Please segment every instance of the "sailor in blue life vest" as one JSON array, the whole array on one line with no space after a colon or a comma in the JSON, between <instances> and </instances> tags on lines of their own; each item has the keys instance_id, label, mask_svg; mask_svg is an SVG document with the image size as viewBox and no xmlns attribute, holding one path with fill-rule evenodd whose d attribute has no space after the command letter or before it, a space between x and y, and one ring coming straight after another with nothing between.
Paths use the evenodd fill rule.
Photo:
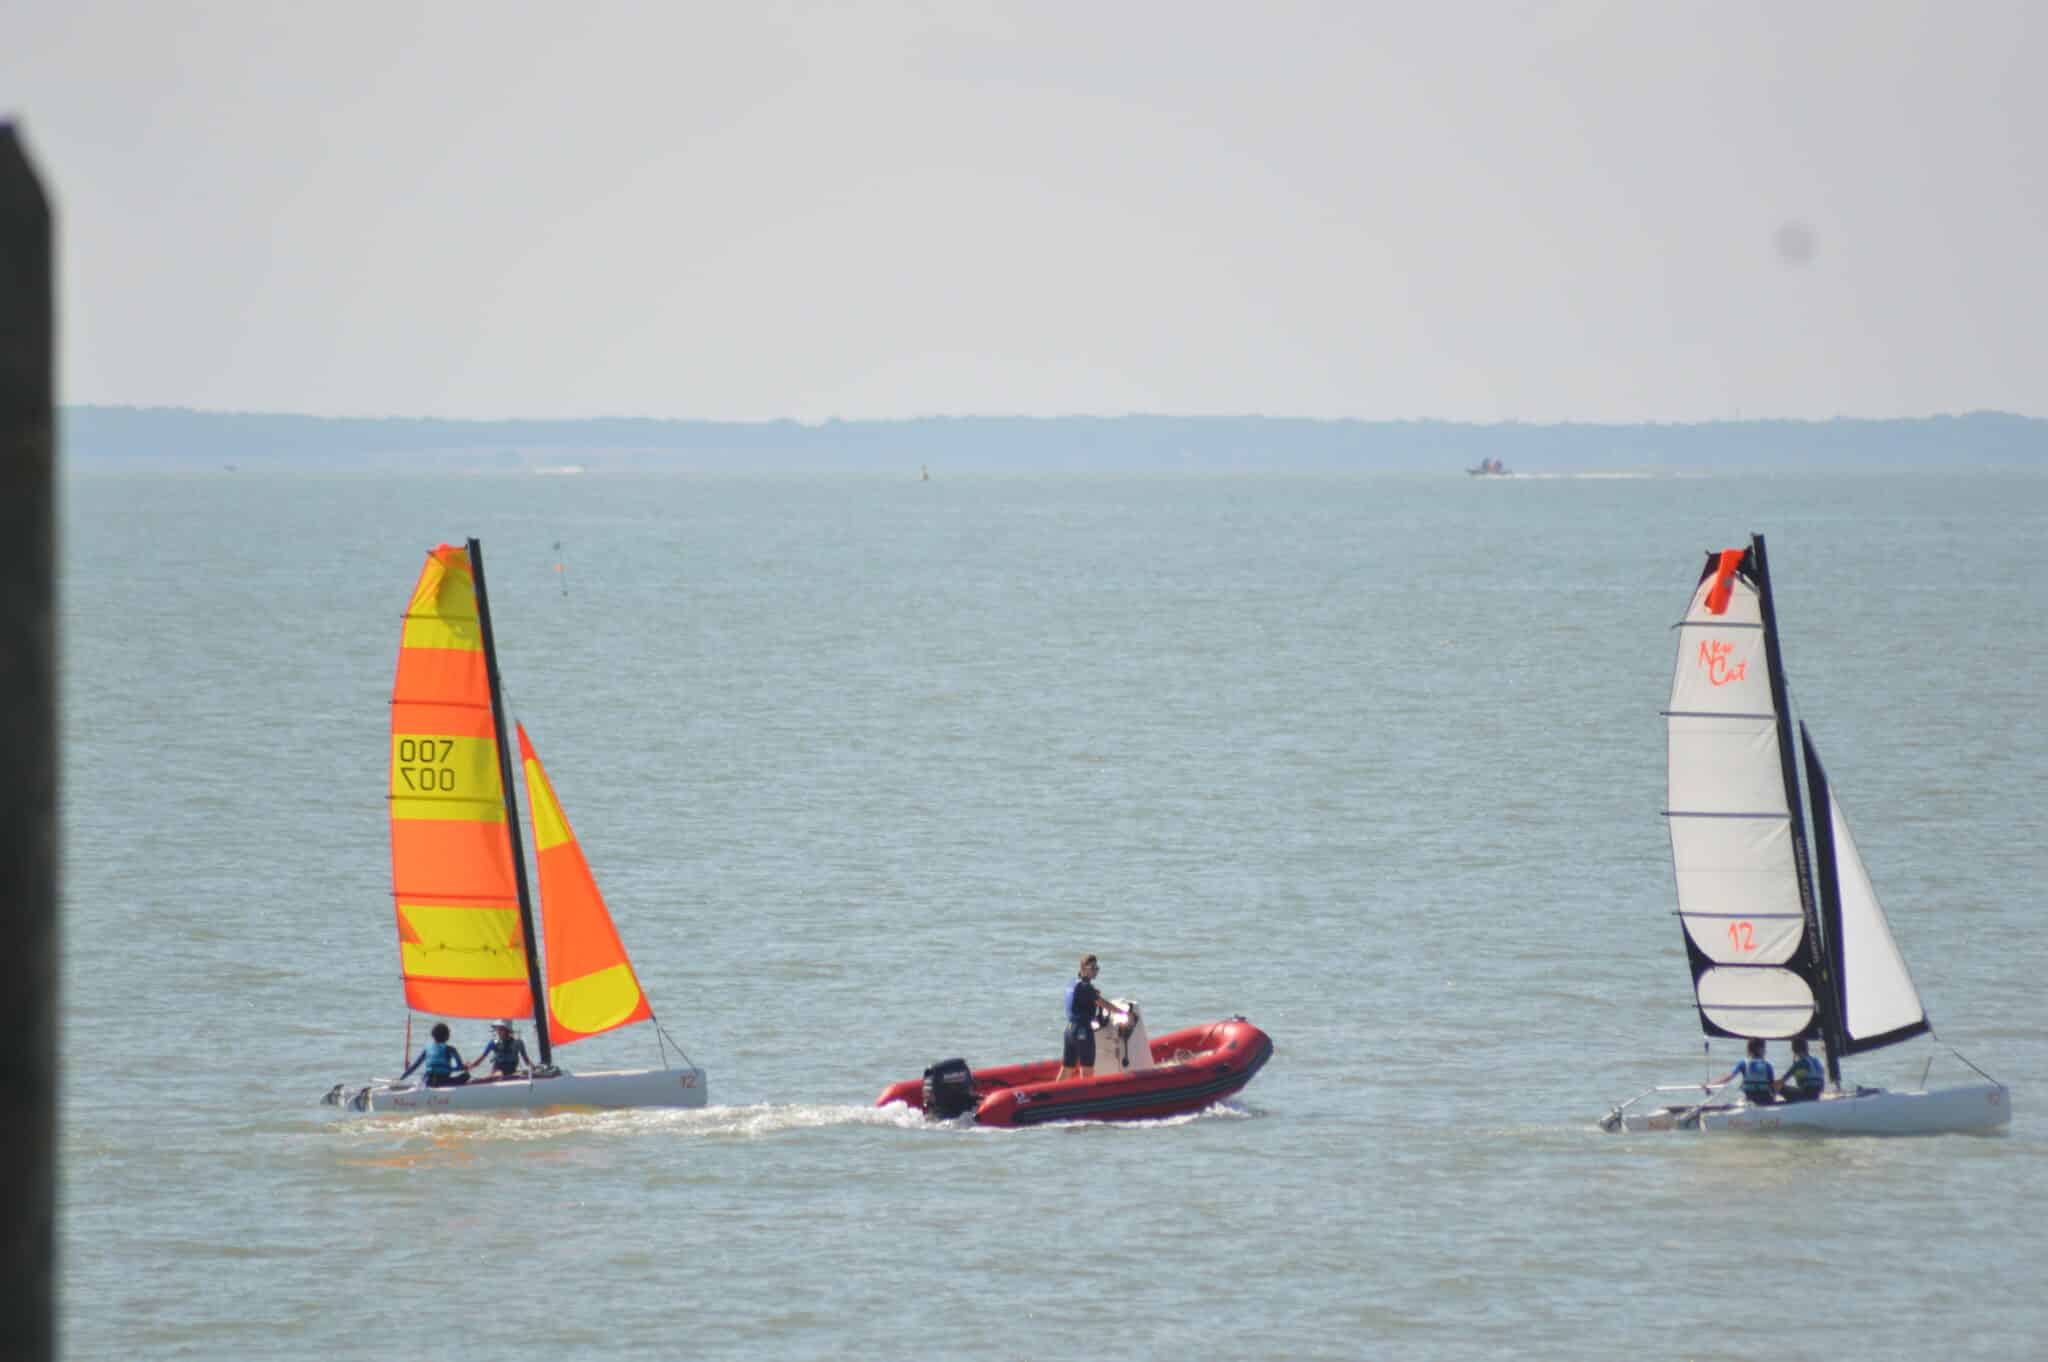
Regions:
<instances>
[{"instance_id":1,"label":"sailor in blue life vest","mask_svg":"<svg viewBox=\"0 0 2048 1362\"><path fill-rule=\"evenodd\" d=\"M517 1037L510 1020L502 1019L493 1022L493 1034L476 1057L475 1064L480 1068L488 1063L494 1071L486 1080L509 1078L517 1075L523 1062L530 1070L532 1061L522 1040Z\"/></svg>"},{"instance_id":2,"label":"sailor in blue life vest","mask_svg":"<svg viewBox=\"0 0 2048 1362\"><path fill-rule=\"evenodd\" d=\"M1081 957L1077 978L1068 988L1065 1000L1065 1025L1061 1065L1053 1081L1059 1081L1076 1076L1085 1078L1093 1076L1096 1052L1093 1026L1097 1015L1107 1016L1110 1010L1093 984L1099 970L1096 955L1088 954Z\"/></svg>"},{"instance_id":3,"label":"sailor in blue life vest","mask_svg":"<svg viewBox=\"0 0 2048 1362\"><path fill-rule=\"evenodd\" d=\"M459 1086L470 1082L469 1066L448 1042L451 1034L447 1023L436 1023L431 1032L432 1040L402 1073L401 1080L425 1064L424 1081L427 1087Z\"/></svg>"},{"instance_id":4,"label":"sailor in blue life vest","mask_svg":"<svg viewBox=\"0 0 2048 1362\"><path fill-rule=\"evenodd\" d=\"M1779 1088L1780 1099L1786 1103L1816 1100L1824 1090L1826 1081L1825 1068L1822 1062L1810 1054L1807 1041L1801 1037L1791 1041L1794 1058Z\"/></svg>"},{"instance_id":5,"label":"sailor in blue life vest","mask_svg":"<svg viewBox=\"0 0 2048 1362\"><path fill-rule=\"evenodd\" d=\"M1732 1069L1709 1085L1703 1085L1708 1092L1736 1078L1741 1078L1743 1096L1751 1105L1769 1105L1777 1101L1773 1068L1765 1057L1766 1042L1759 1038L1748 1040L1746 1059L1737 1061Z\"/></svg>"}]
</instances>

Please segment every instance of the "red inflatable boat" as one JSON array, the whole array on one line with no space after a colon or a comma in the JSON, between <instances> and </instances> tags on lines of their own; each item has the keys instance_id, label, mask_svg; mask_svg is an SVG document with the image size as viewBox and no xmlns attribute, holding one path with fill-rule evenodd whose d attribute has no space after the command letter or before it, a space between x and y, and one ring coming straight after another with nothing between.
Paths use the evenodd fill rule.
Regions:
<instances>
[{"instance_id":1,"label":"red inflatable boat","mask_svg":"<svg viewBox=\"0 0 2048 1362\"><path fill-rule=\"evenodd\" d=\"M976 1071L957 1058L935 1065L921 1077L896 1083L879 1095L877 1107L899 1102L944 1119L971 1111L980 1125L1017 1126L1076 1120L1139 1120L1198 1111L1242 1089L1271 1057L1274 1046L1266 1034L1240 1017L1172 1032L1149 1040L1135 1002L1113 1000L1114 1017L1097 1032L1097 1061L1094 1077L1052 1081L1060 1066L1056 1059Z\"/></svg>"}]
</instances>

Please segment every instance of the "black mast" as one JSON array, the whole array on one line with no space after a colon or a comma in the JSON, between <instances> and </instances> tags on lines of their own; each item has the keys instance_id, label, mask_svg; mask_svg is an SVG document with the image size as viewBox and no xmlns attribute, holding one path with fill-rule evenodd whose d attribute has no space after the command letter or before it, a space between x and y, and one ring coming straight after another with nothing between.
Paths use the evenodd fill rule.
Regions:
<instances>
[{"instance_id":1,"label":"black mast","mask_svg":"<svg viewBox=\"0 0 2048 1362\"><path fill-rule=\"evenodd\" d=\"M539 951L528 884L496 652L479 541L472 537L465 542L473 578L478 619L485 662L507 829L510 844L521 927L541 1065L552 1065L545 997L541 979Z\"/></svg>"},{"instance_id":2,"label":"black mast","mask_svg":"<svg viewBox=\"0 0 2048 1362\"><path fill-rule=\"evenodd\" d=\"M1839 1054L1843 1041L1836 987L1824 948L1805 829L1804 810L1764 540L1762 534L1753 534L1750 555L1756 578L1783 779L1790 818L1789 826L1806 935L1805 947L1808 981L1814 992L1830 1083L1839 1086Z\"/></svg>"},{"instance_id":3,"label":"black mast","mask_svg":"<svg viewBox=\"0 0 2048 1362\"><path fill-rule=\"evenodd\" d=\"M1841 909L1831 817L1829 817L1826 778L1806 726L1802 721L1799 727L1808 780L1808 787L1814 806L1814 836L1820 905L1825 921L1825 945L1830 965L1829 993L1835 999L1837 1017L1846 1010L1840 970L1841 930ZM1839 1087L1839 1046L1830 1039L1826 1055L1828 1082Z\"/></svg>"}]
</instances>

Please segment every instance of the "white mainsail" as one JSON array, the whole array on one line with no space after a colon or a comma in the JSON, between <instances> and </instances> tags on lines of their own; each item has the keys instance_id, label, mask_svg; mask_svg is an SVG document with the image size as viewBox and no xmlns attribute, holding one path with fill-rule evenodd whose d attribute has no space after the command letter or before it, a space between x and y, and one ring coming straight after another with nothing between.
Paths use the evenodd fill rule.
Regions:
<instances>
[{"instance_id":1,"label":"white mainsail","mask_svg":"<svg viewBox=\"0 0 2048 1362\"><path fill-rule=\"evenodd\" d=\"M1802 1034L1814 1020L1817 1000L1800 967L1808 954L1793 831L1767 656L1761 597L1755 585L1737 572L1742 554L1731 550L1702 579L1677 630L1678 647L1667 717L1668 755L1666 816L1671 834L1679 911L1694 959L1696 996L1705 1022L1730 1036L1774 1039Z\"/></svg>"}]
</instances>

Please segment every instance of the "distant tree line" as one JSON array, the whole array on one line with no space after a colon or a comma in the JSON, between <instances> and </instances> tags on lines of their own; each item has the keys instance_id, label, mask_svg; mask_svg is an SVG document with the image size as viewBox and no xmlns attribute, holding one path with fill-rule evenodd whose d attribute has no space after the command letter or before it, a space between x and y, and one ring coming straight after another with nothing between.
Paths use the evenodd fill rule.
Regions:
<instances>
[{"instance_id":1,"label":"distant tree line","mask_svg":"<svg viewBox=\"0 0 2048 1362\"><path fill-rule=\"evenodd\" d=\"M1454 472L1497 458L1509 473L1797 468L1898 469L2034 468L2048 463L2048 421L1994 411L1904 419L1769 420L1631 424L1324 420L1255 416L940 416L888 421L732 422L627 418L471 421L405 418L328 418L286 414L207 412L186 409L73 406L59 409L61 458L73 465L360 469L420 466L515 469L556 465L721 471L900 471L922 464L939 471L1302 471L1393 470Z\"/></svg>"}]
</instances>

